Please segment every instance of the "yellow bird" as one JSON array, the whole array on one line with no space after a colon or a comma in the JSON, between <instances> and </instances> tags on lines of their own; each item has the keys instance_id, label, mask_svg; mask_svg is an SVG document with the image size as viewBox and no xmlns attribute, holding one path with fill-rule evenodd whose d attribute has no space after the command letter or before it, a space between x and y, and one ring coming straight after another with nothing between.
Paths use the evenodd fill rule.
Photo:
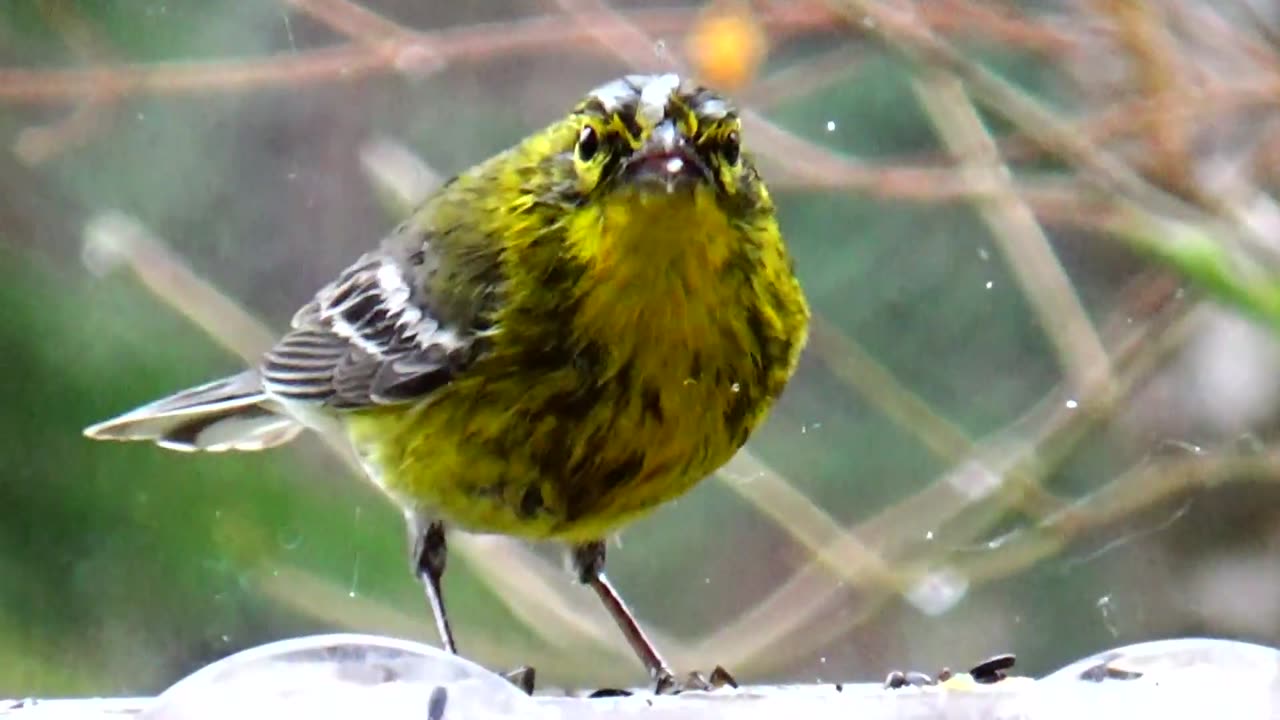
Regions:
<instances>
[{"instance_id":1,"label":"yellow bird","mask_svg":"<svg viewBox=\"0 0 1280 720\"><path fill-rule=\"evenodd\" d=\"M145 440L181 451L257 450L282 444L308 428L346 438L373 480L404 510L410 529L413 567L424 584L445 649L456 652L441 590L446 557L445 523L467 530L565 542L579 580L595 590L660 689L674 685L673 674L605 577L605 537L628 521L682 494L726 462L747 440L792 376L806 338L808 310L776 221L774 205L744 146L738 112L728 99L674 74L626 76L591 91L567 117L447 182L379 245L340 274L294 316L291 328L252 370L162 399L84 431L92 439Z\"/></svg>"}]
</instances>

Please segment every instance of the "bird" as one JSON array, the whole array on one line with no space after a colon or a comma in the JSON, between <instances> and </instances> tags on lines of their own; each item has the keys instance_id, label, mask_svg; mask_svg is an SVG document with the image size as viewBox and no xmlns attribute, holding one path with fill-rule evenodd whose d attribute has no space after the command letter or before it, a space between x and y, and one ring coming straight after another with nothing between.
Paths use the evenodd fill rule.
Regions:
<instances>
[{"instance_id":1,"label":"bird","mask_svg":"<svg viewBox=\"0 0 1280 720\"><path fill-rule=\"evenodd\" d=\"M687 492L729 460L757 429L796 371L808 333L809 309L777 219L775 205L744 142L740 111L730 99L686 76L663 73L616 78L586 93L563 118L442 184L372 249L336 276L294 315L289 329L255 366L233 376L188 389L85 429L88 438L146 442L181 451L256 451L283 445L307 429L341 439L407 520L412 571L422 583L444 649L458 652L443 595L448 533L454 529L562 543L578 581L594 590L658 689L674 687L676 677L605 574L606 540L626 524Z\"/></svg>"}]
</instances>

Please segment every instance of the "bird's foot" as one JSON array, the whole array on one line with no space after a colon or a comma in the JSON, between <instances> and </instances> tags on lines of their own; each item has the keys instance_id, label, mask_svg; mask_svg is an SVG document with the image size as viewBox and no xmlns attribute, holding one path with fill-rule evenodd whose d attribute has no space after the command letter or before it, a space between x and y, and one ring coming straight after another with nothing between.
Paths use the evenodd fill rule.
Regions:
<instances>
[{"instance_id":1,"label":"bird's foot","mask_svg":"<svg viewBox=\"0 0 1280 720\"><path fill-rule=\"evenodd\" d=\"M737 681L724 667L717 665L711 672L709 676L705 676L700 672L691 672L682 680L669 671L662 671L656 674L654 684L654 692L658 695L676 694L687 691L708 691L728 686L734 688L738 687Z\"/></svg>"},{"instance_id":2,"label":"bird's foot","mask_svg":"<svg viewBox=\"0 0 1280 720\"><path fill-rule=\"evenodd\" d=\"M655 695L673 695L688 691L709 691L727 686L737 688L738 684L735 678L723 667L717 665L708 677L699 672L691 672L682 679L665 668L655 673L654 690ZM615 688L602 688L591 693L587 698L605 698L630 696L634 693L630 690Z\"/></svg>"}]
</instances>

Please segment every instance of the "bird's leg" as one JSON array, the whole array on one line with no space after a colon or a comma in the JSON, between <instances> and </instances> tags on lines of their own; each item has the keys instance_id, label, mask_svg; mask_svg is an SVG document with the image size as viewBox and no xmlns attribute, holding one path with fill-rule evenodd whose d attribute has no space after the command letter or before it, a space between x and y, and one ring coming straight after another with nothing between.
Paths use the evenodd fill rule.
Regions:
<instances>
[{"instance_id":1,"label":"bird's leg","mask_svg":"<svg viewBox=\"0 0 1280 720\"><path fill-rule=\"evenodd\" d=\"M437 626L437 630L445 650L453 654L458 654L442 593L442 578L446 568L447 554L447 543L444 525L441 521L428 520L410 510L406 515L410 538L412 571L422 582ZM520 667L504 675L508 680L528 694L532 694L535 681L535 670L530 667Z\"/></svg>"},{"instance_id":2,"label":"bird's leg","mask_svg":"<svg viewBox=\"0 0 1280 720\"><path fill-rule=\"evenodd\" d=\"M412 570L423 584L437 627L438 633L445 650L450 653L457 654L456 646L446 610L442 593L442 578L446 568L447 546L444 524L439 521L428 521L411 511L407 517L410 535Z\"/></svg>"},{"instance_id":3,"label":"bird's leg","mask_svg":"<svg viewBox=\"0 0 1280 720\"><path fill-rule=\"evenodd\" d=\"M572 566L580 582L592 588L598 596L612 618L622 632L631 648L648 670L658 692L672 689L675 684L674 675L640 627L622 599L605 576L604 571L606 553L604 541L593 541L571 547L570 555Z\"/></svg>"}]
</instances>

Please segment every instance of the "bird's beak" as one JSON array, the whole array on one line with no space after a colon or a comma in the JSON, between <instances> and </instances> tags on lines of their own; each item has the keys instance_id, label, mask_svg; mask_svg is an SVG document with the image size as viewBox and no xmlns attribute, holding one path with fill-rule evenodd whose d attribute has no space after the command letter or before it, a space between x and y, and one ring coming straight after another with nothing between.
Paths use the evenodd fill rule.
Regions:
<instances>
[{"instance_id":1,"label":"bird's beak","mask_svg":"<svg viewBox=\"0 0 1280 720\"><path fill-rule=\"evenodd\" d=\"M643 187L665 190L668 194L674 192L677 188L691 186L710 177L710 172L689 141L676 128L672 120L664 120L651 133L647 141L628 158L623 169L623 177L628 181Z\"/></svg>"}]
</instances>

